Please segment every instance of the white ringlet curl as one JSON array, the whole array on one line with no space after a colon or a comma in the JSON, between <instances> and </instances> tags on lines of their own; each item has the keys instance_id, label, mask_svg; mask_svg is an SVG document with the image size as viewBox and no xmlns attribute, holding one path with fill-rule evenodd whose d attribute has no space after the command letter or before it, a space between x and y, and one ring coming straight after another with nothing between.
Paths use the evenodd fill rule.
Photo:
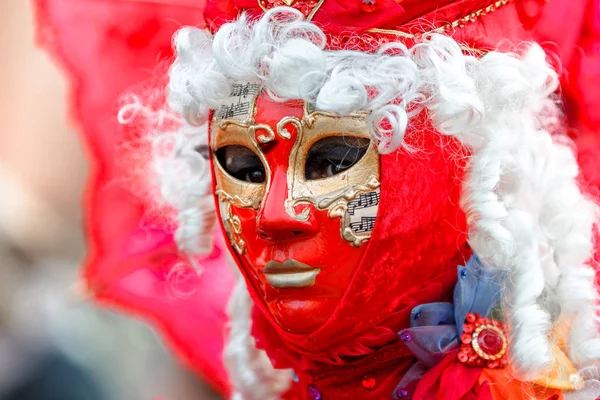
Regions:
<instances>
[{"instance_id":1,"label":"white ringlet curl","mask_svg":"<svg viewBox=\"0 0 600 400\"><path fill-rule=\"evenodd\" d=\"M187 27L179 30L174 37L174 44L178 59L171 67L169 74L168 103L170 108L181 115L190 125L200 125L206 121L210 109L199 105L204 104L217 106L220 100L228 95L230 91L229 81L224 74L217 69L212 50L212 37L205 31L191 27Z\"/></svg>"},{"instance_id":2,"label":"white ringlet curl","mask_svg":"<svg viewBox=\"0 0 600 400\"><path fill-rule=\"evenodd\" d=\"M264 54L260 52L252 52L252 49L248 46L248 42L252 40L252 33L248 24L228 24L224 25L217 35L215 35L212 47L215 61L220 70L227 76L234 79L248 79L254 76L256 59ZM269 43L264 43L268 54L269 47ZM246 20L247 16L241 16L242 20Z\"/></svg>"},{"instance_id":3,"label":"white ringlet curl","mask_svg":"<svg viewBox=\"0 0 600 400\"><path fill-rule=\"evenodd\" d=\"M369 100L370 105L370 109L374 110L385 105L389 102L390 97L397 96L402 93L401 98L404 108L413 101L419 87L420 79L418 68L414 62L405 57L384 56L378 58L377 62L372 65L372 86L377 87L378 92ZM384 77L390 80L390 85L384 87L376 84Z\"/></svg>"},{"instance_id":4,"label":"white ringlet curl","mask_svg":"<svg viewBox=\"0 0 600 400\"><path fill-rule=\"evenodd\" d=\"M545 164L547 180L542 196L544 200L544 209L541 220L545 234L554 249L553 256L556 266L560 273L556 290L558 301L564 312L575 317L571 330L569 354L578 365L588 366L595 365L600 357L600 340L595 333L598 321L597 310L594 305L597 301L597 289L594 284L595 272L589 264L589 255L594 252L594 243L589 233L597 221L598 211L594 203L581 195L577 182L579 173L572 149L565 143L559 143L550 146L546 143L548 150L552 155Z\"/></svg>"},{"instance_id":5,"label":"white ringlet curl","mask_svg":"<svg viewBox=\"0 0 600 400\"><path fill-rule=\"evenodd\" d=\"M200 127L194 127L184 124L178 130L157 135L153 142L153 164L162 197L165 201L176 209L178 222L175 234L175 239L180 249L189 254L208 254L212 249L212 232L216 224L216 215L211 190L211 182L209 162L197 150L198 146L208 146L208 133L206 124Z\"/></svg>"},{"instance_id":6,"label":"white ringlet curl","mask_svg":"<svg viewBox=\"0 0 600 400\"><path fill-rule=\"evenodd\" d=\"M144 139L151 142L151 168L158 191L159 197L152 200L159 205L166 204L177 211L177 227L175 233L175 238L179 248L189 255L209 253L212 249L212 232L216 224L216 215L212 198L209 162L196 151L196 146L207 145L207 125L195 127L182 120L170 110L160 109L156 110L145 105L137 95L129 95L118 113L117 118L120 124L135 124L138 120L143 121L149 131ZM178 129L164 129L178 124ZM195 265L194 259L190 259L191 263Z\"/></svg>"},{"instance_id":7,"label":"white ringlet curl","mask_svg":"<svg viewBox=\"0 0 600 400\"><path fill-rule=\"evenodd\" d=\"M368 94L366 88L359 80L353 77L341 74L328 80L322 87L317 98L316 105L318 109L335 113L342 115L348 114L354 111L363 109L367 103L368 99Z\"/></svg>"},{"instance_id":8,"label":"white ringlet curl","mask_svg":"<svg viewBox=\"0 0 600 400\"><path fill-rule=\"evenodd\" d=\"M385 44L371 53L346 50L325 50L325 35L316 25L306 22L298 10L273 8L255 22L243 15L236 21L223 25L212 40L209 34L176 36L177 59L170 70L169 98L171 107L191 124L196 124L213 107L228 96L231 84L242 78L260 82L270 96L279 101L301 99L314 103L318 109L342 115L366 112L369 130L381 154L405 147L404 138L412 117L425 110L438 132L458 139L470 152L468 174L464 179L461 205L467 216L469 243L487 267L503 271L504 307L510 328L510 354L513 366L522 379L534 378L549 369L554 361L549 335L556 320L572 321L566 351L576 367L591 372L585 377L591 381L599 376L600 344L597 313L598 293L594 283L594 270L589 264L594 251L593 226L598 219L597 206L582 194L577 181L579 170L574 153L564 135L551 137L549 130L559 128L560 112L553 95L558 86L558 74L548 65L544 51L538 45L530 44L517 54L493 52L477 57L466 55L453 39L439 34L430 35L410 49L400 43ZM276 372L257 354L248 329L232 330L226 352L227 364L239 399L277 398L275 391L255 396L252 391L261 382L269 382ZM248 326L249 313L230 308L233 325ZM251 302L246 294L244 308Z\"/></svg>"},{"instance_id":9,"label":"white ringlet curl","mask_svg":"<svg viewBox=\"0 0 600 400\"><path fill-rule=\"evenodd\" d=\"M549 74L544 55L534 46L532 51L538 55L537 63L533 62L530 54L529 64L507 54L493 53L490 60L483 57L479 67L470 70L480 75L478 89L485 108L485 118L470 131L486 135L477 144L479 148L472 160L471 174L477 174L476 180L472 177L462 200L471 225L470 242L475 252L490 264L509 269L512 278L506 282L507 289L508 313L511 330L511 354L514 364L525 378L532 378L553 364L553 356L548 337L552 324L550 309L552 305L545 304L545 269L540 252L540 244L547 244L539 227L539 216L543 206L538 187L540 181L536 175L548 156L535 147L539 135L548 137L548 133L537 130L535 116L538 111L537 107L548 94L545 86L546 78ZM532 73L528 66L544 76L544 80L525 78ZM463 135L463 143L467 143Z\"/></svg>"},{"instance_id":10,"label":"white ringlet curl","mask_svg":"<svg viewBox=\"0 0 600 400\"><path fill-rule=\"evenodd\" d=\"M463 55L461 50L456 42L448 41L446 37L439 35L432 35L424 43L417 45L411 50L413 58L419 67L424 85L423 90L430 93L432 98L428 107L433 121L441 133L459 137L463 143L470 147L476 144L465 140L464 135L480 122L484 111L482 101L476 90L476 83L467 71L476 60L472 57ZM435 83L434 88L429 85Z\"/></svg>"},{"instance_id":11,"label":"white ringlet curl","mask_svg":"<svg viewBox=\"0 0 600 400\"><path fill-rule=\"evenodd\" d=\"M408 116L404 108L393 104L389 104L381 107L381 108L370 113L367 119L370 129L377 144L378 151L382 154L388 154L395 150L402 145L408 122Z\"/></svg>"},{"instance_id":12,"label":"white ringlet curl","mask_svg":"<svg viewBox=\"0 0 600 400\"><path fill-rule=\"evenodd\" d=\"M315 70L307 73L303 76L299 82L298 92L299 94L298 98L300 98L310 103L316 103L318 95L324 83L327 79L327 74L320 71Z\"/></svg>"},{"instance_id":13,"label":"white ringlet curl","mask_svg":"<svg viewBox=\"0 0 600 400\"><path fill-rule=\"evenodd\" d=\"M269 87L277 87L277 93L273 93L272 97L276 99L303 98L314 98L325 81L327 76L326 64L326 60L322 50L314 44L308 41L294 38L285 43L279 50L266 60L266 64L269 70L269 74L265 81ZM296 78L296 74L303 77L300 81Z\"/></svg>"},{"instance_id":14,"label":"white ringlet curl","mask_svg":"<svg viewBox=\"0 0 600 400\"><path fill-rule=\"evenodd\" d=\"M175 123L180 122L180 117L175 114L170 110L164 109L154 109L146 105L138 95L131 93L124 96L122 105L117 112L117 121L119 124L126 125L133 123L139 118L153 131L148 133L151 136L159 131L161 126L170 123Z\"/></svg>"},{"instance_id":15,"label":"white ringlet curl","mask_svg":"<svg viewBox=\"0 0 600 400\"><path fill-rule=\"evenodd\" d=\"M165 287L169 296L185 298L194 294L197 289L197 280L203 269L195 256L210 253L212 249L212 233L216 225L217 219L211 189L211 182L208 160L202 157L197 150L198 146L207 146L207 125L193 126L169 109L157 107L156 99L162 99L164 95L155 91L150 92L145 102L138 95L130 94L124 98L124 103L117 115L118 122L124 125L132 125L134 130L139 130L144 134L135 140L150 145L150 161L138 173L142 173L147 177L151 177L152 184L144 189L143 197L151 197L152 202L157 209L147 211L153 213L157 211L161 213L160 218L166 218L165 225L175 225L174 238L184 258L169 268ZM194 59L194 53L189 53L189 59ZM196 121L197 115L187 115ZM172 211L176 212L173 222Z\"/></svg>"},{"instance_id":16,"label":"white ringlet curl","mask_svg":"<svg viewBox=\"0 0 600 400\"><path fill-rule=\"evenodd\" d=\"M264 351L256 348L255 340L251 333L251 312L253 303L248 293L244 279L238 275L238 280L228 304L228 313L230 317L228 338L224 350L224 361L231 380L235 385L232 400L278 400L282 394L289 388L292 378L292 370L286 370L274 369L268 357Z\"/></svg>"}]
</instances>

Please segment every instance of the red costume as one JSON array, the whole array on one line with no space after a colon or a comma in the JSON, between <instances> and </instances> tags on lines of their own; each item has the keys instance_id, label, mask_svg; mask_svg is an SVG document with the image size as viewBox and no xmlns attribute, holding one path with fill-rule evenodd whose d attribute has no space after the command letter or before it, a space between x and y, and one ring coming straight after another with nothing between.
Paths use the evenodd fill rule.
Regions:
<instances>
[{"instance_id":1,"label":"red costume","mask_svg":"<svg viewBox=\"0 0 600 400\"><path fill-rule=\"evenodd\" d=\"M525 49L518 49L520 42L539 42L549 55L561 81L565 118L555 117L544 129L558 144L566 132L579 148L581 202L598 192L598 170L594 157L600 145L596 134L600 125L600 5L597 1L208 1L206 6L189 1L92 3L83 5L63 0L37 0L41 42L53 52L74 81L73 113L81 124L94 164L86 201L91 250L84 276L90 290L101 301L149 319L191 366L223 393L253 399L251 385L276 385L259 372L256 382L238 382L235 372L228 380L220 360L226 323L225 303L237 279L226 269L224 252L227 246L239 268L251 299L250 332L257 352L264 351L276 370L294 371L278 395L290 399L564 399L564 393L584 390L584 377L578 372L594 360L580 363L569 354L569 340L563 330L578 313L565 311L567 323L556 317L547 336L554 360L535 376L524 377L518 362L528 357L510 353L514 321L488 315L505 293L506 279L500 270L488 275L496 260L481 253L472 231L474 208L465 206L463 183L471 179L479 146L443 129L449 125L439 109L456 103L433 100L442 89L428 92L428 84L415 91L425 96L412 102L400 97L374 105L386 90L365 83L363 107L346 113L328 108L322 78L319 95L283 95L287 80L272 82L280 49L274 50L255 64L257 75L237 73L226 65L204 71L217 72L226 78L228 95L206 100L221 89L216 82L210 89L187 78L183 92L212 111L208 114L211 178L218 216L228 239L226 247L218 243L210 255L193 255L203 272L197 278L174 242L175 216L180 210L160 200L150 171L152 132L176 130L188 122L191 127L202 112L185 113L190 104L171 97L169 105L184 121L146 118L168 107L163 91L168 83L163 77L172 60L171 36L181 25L206 26L211 34L198 40L194 31L180 40L211 44L218 65L228 55L219 54L219 45L243 55L243 49L222 42L234 42L242 27L233 25L243 11L250 22L263 18L266 27L285 25L287 20L268 21L262 14L284 4L292 7L319 29L326 41L289 33L312 44L317 66L335 64L323 69L332 76L361 66L359 53L376 54L383 46L400 42L406 49L406 59L416 64L420 82L429 82L422 71L430 67L438 71L435 55L418 49L435 34L450 36L465 54L484 59L494 49L524 55ZM370 117L387 106L407 102L401 146L392 146L396 138L373 134L373 128L395 133L403 117L373 121ZM118 100L125 91L135 93L150 113L128 117L133 122L120 129L117 122ZM171 71L170 96L180 88L175 86L178 62L188 69L188 53L179 48ZM229 346L230 362L246 362L249 370L257 369L253 361L234 354L247 344ZM334 52L349 50L356 61L350 68ZM274 38L272 46L281 46L284 57L288 38ZM259 22L244 35L258 37ZM362 95L352 82L347 96ZM236 342L235 317L228 340ZM387 50L394 56L403 55L404 49ZM475 91L486 83L473 78ZM157 70L157 80L142 71ZM353 146L335 139L351 137ZM338 160L332 149L345 152ZM472 77L468 60L465 76ZM220 30L235 27L227 36Z\"/></svg>"}]
</instances>

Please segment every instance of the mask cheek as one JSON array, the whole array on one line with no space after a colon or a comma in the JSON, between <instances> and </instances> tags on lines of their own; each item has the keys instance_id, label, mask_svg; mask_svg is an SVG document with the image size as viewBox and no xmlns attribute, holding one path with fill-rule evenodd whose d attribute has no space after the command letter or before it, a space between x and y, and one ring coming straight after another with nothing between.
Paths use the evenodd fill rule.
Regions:
<instances>
[{"instance_id":1,"label":"mask cheek","mask_svg":"<svg viewBox=\"0 0 600 400\"><path fill-rule=\"evenodd\" d=\"M232 246L237 252L241 259L245 261L242 266L243 272L251 281L262 282L262 274L260 271L269 260L267 256L269 253L268 243L257 235L257 210L250 208L241 208L233 206L233 212L239 222L239 233L233 236L234 241L230 239ZM244 244L243 252L237 251L235 241L236 238Z\"/></svg>"}]
</instances>

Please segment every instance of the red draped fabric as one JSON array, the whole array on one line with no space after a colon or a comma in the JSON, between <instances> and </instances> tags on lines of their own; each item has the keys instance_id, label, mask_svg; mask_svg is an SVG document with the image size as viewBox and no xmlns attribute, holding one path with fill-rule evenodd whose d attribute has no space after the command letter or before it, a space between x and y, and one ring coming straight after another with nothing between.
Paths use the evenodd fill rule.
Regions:
<instances>
[{"instance_id":1,"label":"red draped fabric","mask_svg":"<svg viewBox=\"0 0 600 400\"><path fill-rule=\"evenodd\" d=\"M173 231L165 222L166 216L155 212L149 192L144 190L143 174L136 174L131 167L140 163L131 161L131 152L149 153L149 148L137 131L118 125L117 116L120 98L131 88L160 84L160 79L172 57L171 40L173 33L182 25L203 26L202 1L191 0L135 1L98 0L83 1L62 0L36 0L39 44L51 53L65 72L71 88L69 101L72 121L79 129L92 166L84 201L85 213L85 231L88 237L88 253L83 274L87 286L96 300L145 319L157 328L178 355L221 393L229 392L227 377L222 364L223 332L226 321L225 306L234 282L233 275L225 260L220 238L212 254L199 260L204 272L196 280L188 267L175 283L170 277L174 267L187 264L178 252L173 239ZM194 293L181 294L182 289L175 286L197 284Z\"/></svg>"}]
</instances>

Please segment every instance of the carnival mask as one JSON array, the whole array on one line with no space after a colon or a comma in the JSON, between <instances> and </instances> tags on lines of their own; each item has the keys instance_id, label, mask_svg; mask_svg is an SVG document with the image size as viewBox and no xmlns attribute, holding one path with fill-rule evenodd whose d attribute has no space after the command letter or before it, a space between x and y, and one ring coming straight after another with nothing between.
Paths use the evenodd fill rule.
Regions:
<instances>
[{"instance_id":1,"label":"carnival mask","mask_svg":"<svg viewBox=\"0 0 600 400\"><path fill-rule=\"evenodd\" d=\"M341 117L313 110L301 101L278 103L261 93L257 84L234 85L230 99L214 112L211 127L211 149L215 186L222 223L239 266L251 287L275 320L283 329L298 333L312 332L324 323L339 303L362 257L374 226L379 200L380 163L378 154L369 134L365 115L359 114Z\"/></svg>"}]
</instances>

